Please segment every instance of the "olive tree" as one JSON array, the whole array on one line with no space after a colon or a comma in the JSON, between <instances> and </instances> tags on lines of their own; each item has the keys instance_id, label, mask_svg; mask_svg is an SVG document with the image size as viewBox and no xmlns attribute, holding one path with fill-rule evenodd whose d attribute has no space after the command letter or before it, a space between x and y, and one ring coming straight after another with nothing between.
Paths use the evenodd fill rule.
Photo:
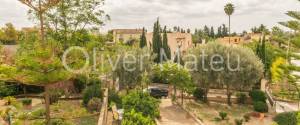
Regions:
<instances>
[{"instance_id":1,"label":"olive tree","mask_svg":"<svg viewBox=\"0 0 300 125\"><path fill-rule=\"evenodd\" d=\"M248 88L254 85L259 81L260 81L263 76L263 65L261 61L255 55L253 51L248 48L240 46L232 46L216 43L208 43L210 44L200 46L191 50L185 58L186 64L186 68L190 70L192 74L195 81L197 81L200 87L204 88L205 92L205 99L207 102L207 94L209 91L210 87L214 87L221 88L225 87L227 91L228 104L231 105L232 90L239 90L243 89L247 87Z\"/></svg>"}]
</instances>

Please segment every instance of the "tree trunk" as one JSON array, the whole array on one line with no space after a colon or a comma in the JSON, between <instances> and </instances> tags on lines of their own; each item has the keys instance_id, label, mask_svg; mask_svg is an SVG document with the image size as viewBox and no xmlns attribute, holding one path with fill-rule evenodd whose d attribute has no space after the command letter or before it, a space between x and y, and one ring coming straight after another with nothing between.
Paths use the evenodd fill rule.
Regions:
<instances>
[{"instance_id":1,"label":"tree trunk","mask_svg":"<svg viewBox=\"0 0 300 125\"><path fill-rule=\"evenodd\" d=\"M50 90L49 85L45 85L44 89L45 87L45 101L46 115L46 125L50 125L50 118L51 120L50 113L50 101L49 90L49 88Z\"/></svg>"},{"instance_id":2,"label":"tree trunk","mask_svg":"<svg viewBox=\"0 0 300 125\"><path fill-rule=\"evenodd\" d=\"M232 105L231 100L231 95L233 94L231 94L229 85L227 85L227 102L230 107Z\"/></svg>"},{"instance_id":3,"label":"tree trunk","mask_svg":"<svg viewBox=\"0 0 300 125\"><path fill-rule=\"evenodd\" d=\"M184 101L184 92L185 91L181 90L181 103L183 107Z\"/></svg>"},{"instance_id":4,"label":"tree trunk","mask_svg":"<svg viewBox=\"0 0 300 125\"><path fill-rule=\"evenodd\" d=\"M231 16L229 14L229 45L231 42Z\"/></svg>"},{"instance_id":5,"label":"tree trunk","mask_svg":"<svg viewBox=\"0 0 300 125\"><path fill-rule=\"evenodd\" d=\"M43 12L41 11L42 9L42 5L41 0L39 0L39 10L41 10L37 13L39 13L40 23L40 28L41 36L41 40L43 43L44 45L45 43L45 38L44 27L44 23Z\"/></svg>"}]
</instances>

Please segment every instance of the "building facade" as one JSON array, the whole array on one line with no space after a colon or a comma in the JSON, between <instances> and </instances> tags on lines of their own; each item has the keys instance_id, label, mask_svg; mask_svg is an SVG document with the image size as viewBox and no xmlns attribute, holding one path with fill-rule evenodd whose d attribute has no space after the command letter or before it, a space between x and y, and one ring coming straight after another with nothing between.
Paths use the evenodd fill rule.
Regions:
<instances>
[{"instance_id":1,"label":"building facade","mask_svg":"<svg viewBox=\"0 0 300 125\"><path fill-rule=\"evenodd\" d=\"M143 30L141 29L114 29L113 31L112 29L113 35L113 41L114 43L118 42L127 43L133 40L136 41L134 40L139 40L143 32Z\"/></svg>"}]
</instances>

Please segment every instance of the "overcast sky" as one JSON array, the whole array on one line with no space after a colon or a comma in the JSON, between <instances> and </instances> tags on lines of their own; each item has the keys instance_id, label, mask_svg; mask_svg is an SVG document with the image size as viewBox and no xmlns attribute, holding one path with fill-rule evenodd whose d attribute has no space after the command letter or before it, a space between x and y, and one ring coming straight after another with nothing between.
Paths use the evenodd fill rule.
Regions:
<instances>
[{"instance_id":1,"label":"overcast sky","mask_svg":"<svg viewBox=\"0 0 300 125\"><path fill-rule=\"evenodd\" d=\"M289 20L290 18L285 15L286 11L291 10L300 10L300 2L297 0L106 0L106 4L104 7L105 12L110 15L112 20L106 23L106 26L102 27L103 31L114 28L140 28L144 26L150 30L152 30L153 22L159 17L162 25L167 25L170 29L174 26L179 26L183 28L190 28L192 29L202 27L205 25L212 26L218 26L224 23L227 23L227 17L224 12L223 8L226 3L231 2L236 6L236 10L232 17L232 27L233 31L240 32L244 30L250 30L251 27L263 24L267 25L269 29L273 26L277 25L277 22ZM18 0L0 0L0 25L3 26L6 22L11 22L18 28L35 25L28 20L27 13L28 8L18 2Z\"/></svg>"}]
</instances>

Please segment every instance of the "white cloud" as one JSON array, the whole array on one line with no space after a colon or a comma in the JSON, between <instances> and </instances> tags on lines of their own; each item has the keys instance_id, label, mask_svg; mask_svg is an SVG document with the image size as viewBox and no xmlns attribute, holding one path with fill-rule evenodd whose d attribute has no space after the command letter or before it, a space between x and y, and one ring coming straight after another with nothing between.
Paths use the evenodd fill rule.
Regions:
<instances>
[{"instance_id":1,"label":"white cloud","mask_svg":"<svg viewBox=\"0 0 300 125\"><path fill-rule=\"evenodd\" d=\"M291 19L283 13L289 10L299 10L300 4L297 0L125 0L106 0L105 11L111 16L112 20L106 23L107 25L102 29L121 28L139 28L144 26L150 30L152 29L153 22L159 17L163 25L168 25L169 27L178 26L189 28L197 28L205 26L203 25L216 26L220 25L223 23L227 23L227 18L223 10L224 5L228 2L232 2L236 6L236 10L232 18L233 23L232 27L234 31L248 30L252 27L263 23L269 27L277 25L277 22ZM18 27L25 27L33 25L27 18L26 6L22 5L16 0L1 0L0 5L0 26L7 22L12 22Z\"/></svg>"}]
</instances>

